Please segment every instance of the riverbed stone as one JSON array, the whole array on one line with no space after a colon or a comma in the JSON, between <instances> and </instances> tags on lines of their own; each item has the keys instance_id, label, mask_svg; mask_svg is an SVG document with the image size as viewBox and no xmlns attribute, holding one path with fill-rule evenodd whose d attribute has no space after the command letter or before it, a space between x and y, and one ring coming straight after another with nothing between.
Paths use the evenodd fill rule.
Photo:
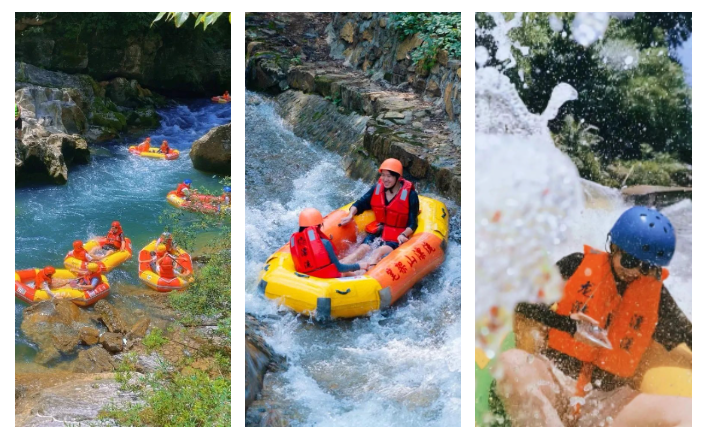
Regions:
<instances>
[{"instance_id":1,"label":"riverbed stone","mask_svg":"<svg viewBox=\"0 0 704 433\"><path fill-rule=\"evenodd\" d=\"M231 123L218 126L213 128L201 138L193 142L189 155L192 161L194 168L208 172L226 175L230 175L231 169Z\"/></svg>"},{"instance_id":2,"label":"riverbed stone","mask_svg":"<svg viewBox=\"0 0 704 433\"><path fill-rule=\"evenodd\" d=\"M99 341L102 346L106 350L111 353L116 353L121 352L124 348L123 335L118 333L106 332L101 335Z\"/></svg>"},{"instance_id":3,"label":"riverbed stone","mask_svg":"<svg viewBox=\"0 0 704 433\"><path fill-rule=\"evenodd\" d=\"M345 41L351 44L354 40L355 27L351 21L348 21L343 27L340 33L340 38Z\"/></svg>"},{"instance_id":4,"label":"riverbed stone","mask_svg":"<svg viewBox=\"0 0 704 433\"><path fill-rule=\"evenodd\" d=\"M125 333L129 331L129 329L120 314L118 310L105 300L100 300L94 305L94 310L100 314L100 319L106 326L111 333Z\"/></svg>"},{"instance_id":5,"label":"riverbed stone","mask_svg":"<svg viewBox=\"0 0 704 433\"><path fill-rule=\"evenodd\" d=\"M79 330L79 337L83 344L89 345L89 346L97 344L99 341L100 335L100 331L92 327L84 327Z\"/></svg>"},{"instance_id":6,"label":"riverbed stone","mask_svg":"<svg viewBox=\"0 0 704 433\"><path fill-rule=\"evenodd\" d=\"M71 371L78 373L96 373L113 371L116 365L110 353L103 346L95 346L85 350L83 350L78 353L78 358L71 365Z\"/></svg>"}]
</instances>

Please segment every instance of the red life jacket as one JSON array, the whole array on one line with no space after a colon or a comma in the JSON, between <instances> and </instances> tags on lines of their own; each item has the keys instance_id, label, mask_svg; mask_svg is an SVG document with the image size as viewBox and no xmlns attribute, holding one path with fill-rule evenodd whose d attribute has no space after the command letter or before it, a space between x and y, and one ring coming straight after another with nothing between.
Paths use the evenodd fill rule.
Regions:
<instances>
[{"instance_id":1,"label":"red life jacket","mask_svg":"<svg viewBox=\"0 0 704 433\"><path fill-rule=\"evenodd\" d=\"M563 297L557 304L557 314L568 316L576 312L582 312L597 321L601 329L607 329L608 339L612 346L611 350L597 347L577 341L568 333L554 329L549 330L548 344L550 348L596 366L612 374L626 378L633 376L645 351L650 345L657 324L662 282L648 276L642 276L630 283L622 295L618 292L610 264L610 257L608 253L602 252L585 245L585 255L583 261L570 279L566 283ZM668 269L663 269L662 280L666 279L669 274Z\"/></svg>"},{"instance_id":2,"label":"red life jacket","mask_svg":"<svg viewBox=\"0 0 704 433\"><path fill-rule=\"evenodd\" d=\"M400 178L398 182L402 182L402 187L394 197L390 203L386 204L385 189L382 180L380 179L375 189L371 199L371 207L375 214L376 222L384 224L383 232L381 236L384 241L398 242L398 237L408 226L410 207L409 202L410 194L414 189L413 184L409 181Z\"/></svg>"},{"instance_id":3,"label":"red life jacket","mask_svg":"<svg viewBox=\"0 0 704 433\"><path fill-rule=\"evenodd\" d=\"M46 275L43 270L41 270L36 274L35 279L35 289L38 290L42 289L42 284L45 282L51 286L52 277Z\"/></svg>"},{"instance_id":4,"label":"red life jacket","mask_svg":"<svg viewBox=\"0 0 704 433\"><path fill-rule=\"evenodd\" d=\"M159 274L161 278L172 279L176 277L174 270L173 262L170 258L166 258L168 259L162 260L159 269Z\"/></svg>"},{"instance_id":5,"label":"red life jacket","mask_svg":"<svg viewBox=\"0 0 704 433\"><path fill-rule=\"evenodd\" d=\"M111 229L106 236L107 243L112 245L119 249L122 245L123 236L122 235L123 233L121 229L118 233L113 233Z\"/></svg>"},{"instance_id":6,"label":"red life jacket","mask_svg":"<svg viewBox=\"0 0 704 433\"><path fill-rule=\"evenodd\" d=\"M341 274L332 262L324 245L322 239L330 240L327 235L320 231L318 227L308 227L302 231L292 234L290 241L290 247L293 260L296 271L320 278L339 278Z\"/></svg>"},{"instance_id":7,"label":"red life jacket","mask_svg":"<svg viewBox=\"0 0 704 433\"><path fill-rule=\"evenodd\" d=\"M170 150L170 147L168 145L162 144L160 147L160 151L165 154L168 154Z\"/></svg>"},{"instance_id":8,"label":"red life jacket","mask_svg":"<svg viewBox=\"0 0 704 433\"><path fill-rule=\"evenodd\" d=\"M74 249L71 253L72 256L77 259L81 261L88 261L87 255L87 251L82 247L79 248L81 249Z\"/></svg>"},{"instance_id":9,"label":"red life jacket","mask_svg":"<svg viewBox=\"0 0 704 433\"><path fill-rule=\"evenodd\" d=\"M189 186L184 183L180 183L178 186L175 194L179 197L185 197L185 194L183 193L183 189L190 189Z\"/></svg>"}]
</instances>

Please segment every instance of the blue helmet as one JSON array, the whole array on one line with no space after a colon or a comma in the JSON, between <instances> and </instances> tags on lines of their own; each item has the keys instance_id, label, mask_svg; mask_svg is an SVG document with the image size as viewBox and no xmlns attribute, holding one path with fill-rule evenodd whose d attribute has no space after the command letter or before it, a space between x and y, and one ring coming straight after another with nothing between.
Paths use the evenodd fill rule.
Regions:
<instances>
[{"instance_id":1,"label":"blue helmet","mask_svg":"<svg viewBox=\"0 0 704 433\"><path fill-rule=\"evenodd\" d=\"M231 187L229 186L225 186L224 188L223 186L223 191L226 193L230 193L231 191Z\"/></svg>"},{"instance_id":2,"label":"blue helmet","mask_svg":"<svg viewBox=\"0 0 704 433\"><path fill-rule=\"evenodd\" d=\"M622 250L639 260L657 266L667 266L670 262L675 251L676 240L675 231L668 218L656 210L640 206L636 206L624 212L619 218L609 233L612 242Z\"/></svg>"},{"instance_id":3,"label":"blue helmet","mask_svg":"<svg viewBox=\"0 0 704 433\"><path fill-rule=\"evenodd\" d=\"M187 185L191 184L193 182L189 179L185 179L184 182Z\"/></svg>"}]
</instances>

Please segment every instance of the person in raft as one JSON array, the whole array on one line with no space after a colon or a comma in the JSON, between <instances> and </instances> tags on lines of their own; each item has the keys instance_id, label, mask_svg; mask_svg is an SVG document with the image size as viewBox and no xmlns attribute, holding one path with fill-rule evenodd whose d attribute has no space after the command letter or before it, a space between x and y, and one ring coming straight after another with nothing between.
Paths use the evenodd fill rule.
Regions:
<instances>
[{"instance_id":1,"label":"person in raft","mask_svg":"<svg viewBox=\"0 0 704 433\"><path fill-rule=\"evenodd\" d=\"M370 252L372 243L380 237L383 244L371 256L369 262L373 265L402 244L408 241L418 227L419 199L412 183L402 178L403 168L399 160L391 158L384 161L379 168L380 178L377 184L351 206L348 215L340 220L342 225L350 223L354 216L370 209L374 210L375 220L366 227L367 235L360 246L340 261L344 263L353 263Z\"/></svg>"},{"instance_id":2,"label":"person in raft","mask_svg":"<svg viewBox=\"0 0 704 433\"><path fill-rule=\"evenodd\" d=\"M305 208L299 215L299 231L293 234L290 239L290 249L295 268L297 272L320 278L339 278L344 273L357 271L361 269L368 270L368 265L365 261L353 264L344 264L339 261L333 244L328 236L322 232L323 218L320 212L313 208Z\"/></svg>"},{"instance_id":3,"label":"person in raft","mask_svg":"<svg viewBox=\"0 0 704 433\"><path fill-rule=\"evenodd\" d=\"M168 142L167 140L163 140L163 141L160 147L159 152L164 154L168 154L171 152L171 148L169 147Z\"/></svg>"},{"instance_id":4,"label":"person in raft","mask_svg":"<svg viewBox=\"0 0 704 433\"><path fill-rule=\"evenodd\" d=\"M228 101L232 100L231 99L231 97L228 91L225 91L222 97L224 99Z\"/></svg>"},{"instance_id":5,"label":"person in raft","mask_svg":"<svg viewBox=\"0 0 704 433\"><path fill-rule=\"evenodd\" d=\"M183 182L178 185L176 191L175 190L175 195L186 200L190 200L189 199L190 194L194 192L195 190L191 188L192 181L189 179L185 179Z\"/></svg>"},{"instance_id":6,"label":"person in raft","mask_svg":"<svg viewBox=\"0 0 704 433\"><path fill-rule=\"evenodd\" d=\"M644 353L654 340L669 350L683 343L692 348L692 324L675 302L663 283L670 273L663 267L669 264L675 251L675 231L667 217L655 210L643 207L632 207L620 216L607 237L608 253L586 246L583 253L572 253L556 263L565 282L563 295L555 308L542 304L519 303L515 311L548 327L547 344L540 354L534 356L519 349L508 350L499 357L505 375L497 380L496 390L513 425L518 426L608 425L615 426L692 426L692 399L685 397L644 394L635 389L634 376Z\"/></svg>"},{"instance_id":7,"label":"person in raft","mask_svg":"<svg viewBox=\"0 0 704 433\"><path fill-rule=\"evenodd\" d=\"M118 251L121 251L125 249L125 237L119 221L113 221L110 229L106 236L106 242L102 247L98 247L92 251L93 257L100 259L104 258Z\"/></svg>"},{"instance_id":8,"label":"person in raft","mask_svg":"<svg viewBox=\"0 0 704 433\"><path fill-rule=\"evenodd\" d=\"M15 126L16 138L22 138L22 127L21 110L20 106L16 103L15 106Z\"/></svg>"},{"instance_id":9,"label":"person in raft","mask_svg":"<svg viewBox=\"0 0 704 433\"><path fill-rule=\"evenodd\" d=\"M75 240L73 243L73 249L70 253L71 256L81 261L86 262L91 262L97 259L91 256L85 248L83 242L80 240Z\"/></svg>"},{"instance_id":10,"label":"person in raft","mask_svg":"<svg viewBox=\"0 0 704 433\"><path fill-rule=\"evenodd\" d=\"M165 245L161 244L157 249L157 256L155 272L162 278L167 279L171 279L179 277L185 277L189 275L188 271L184 269L180 272L175 270L177 263L176 258L167 252Z\"/></svg>"},{"instance_id":11,"label":"person in raft","mask_svg":"<svg viewBox=\"0 0 704 433\"><path fill-rule=\"evenodd\" d=\"M171 253L176 251L176 244L173 240L172 233L164 231L157 239L155 245L155 251L161 245L165 246L167 252Z\"/></svg>"},{"instance_id":12,"label":"person in raft","mask_svg":"<svg viewBox=\"0 0 704 433\"><path fill-rule=\"evenodd\" d=\"M138 152L148 152L150 151L151 143L151 138L147 137L144 142L140 143L137 147Z\"/></svg>"},{"instance_id":13,"label":"person in raft","mask_svg":"<svg viewBox=\"0 0 704 433\"><path fill-rule=\"evenodd\" d=\"M84 271L81 272L83 275L76 280L72 286L80 290L91 290L95 289L102 280L101 276L100 267L97 263L89 263Z\"/></svg>"},{"instance_id":14,"label":"person in raft","mask_svg":"<svg viewBox=\"0 0 704 433\"><path fill-rule=\"evenodd\" d=\"M34 286L35 290L44 290L51 298L55 298L57 296L50 290L52 283L52 277L55 273L55 268L51 266L46 266L41 270L36 273L35 278L35 284Z\"/></svg>"}]
</instances>

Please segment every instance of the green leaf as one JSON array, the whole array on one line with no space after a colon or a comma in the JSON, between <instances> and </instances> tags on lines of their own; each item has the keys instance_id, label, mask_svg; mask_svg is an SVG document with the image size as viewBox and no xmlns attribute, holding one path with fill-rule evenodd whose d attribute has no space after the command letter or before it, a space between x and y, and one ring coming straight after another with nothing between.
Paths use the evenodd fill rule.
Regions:
<instances>
[{"instance_id":1,"label":"green leaf","mask_svg":"<svg viewBox=\"0 0 704 433\"><path fill-rule=\"evenodd\" d=\"M175 13L175 20L176 20L175 24L178 29L182 24L186 22L190 15L190 13L188 12L179 12Z\"/></svg>"}]
</instances>

